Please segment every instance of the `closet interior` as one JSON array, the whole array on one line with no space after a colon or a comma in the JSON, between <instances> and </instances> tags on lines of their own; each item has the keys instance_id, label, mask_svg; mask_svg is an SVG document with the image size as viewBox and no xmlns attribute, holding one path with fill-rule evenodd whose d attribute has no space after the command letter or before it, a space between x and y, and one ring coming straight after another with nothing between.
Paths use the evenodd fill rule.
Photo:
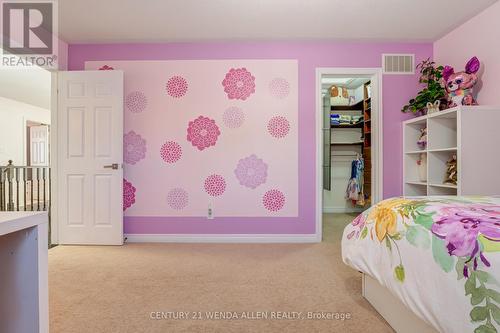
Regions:
<instances>
[{"instance_id":1,"label":"closet interior","mask_svg":"<svg viewBox=\"0 0 500 333\"><path fill-rule=\"evenodd\" d=\"M323 127L324 143L323 180L324 184L323 199L323 211L329 213L344 213L362 211L371 205L371 142L371 91L370 80L366 78L354 78L322 77L323 108Z\"/></svg>"}]
</instances>

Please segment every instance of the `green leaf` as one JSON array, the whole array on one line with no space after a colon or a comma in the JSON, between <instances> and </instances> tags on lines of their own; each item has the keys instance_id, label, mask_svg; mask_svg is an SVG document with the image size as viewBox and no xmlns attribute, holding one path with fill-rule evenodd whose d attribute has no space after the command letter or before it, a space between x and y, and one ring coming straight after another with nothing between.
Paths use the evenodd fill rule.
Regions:
<instances>
[{"instance_id":1,"label":"green leaf","mask_svg":"<svg viewBox=\"0 0 500 333\"><path fill-rule=\"evenodd\" d=\"M476 287L475 276L474 274L470 274L472 275L466 280L464 288L465 288L465 294L466 296L471 294L475 291Z\"/></svg>"},{"instance_id":2,"label":"green leaf","mask_svg":"<svg viewBox=\"0 0 500 333\"><path fill-rule=\"evenodd\" d=\"M487 325L482 325L478 327L474 330L474 333L497 333L497 331L494 327Z\"/></svg>"},{"instance_id":3,"label":"green leaf","mask_svg":"<svg viewBox=\"0 0 500 333\"><path fill-rule=\"evenodd\" d=\"M397 233L390 237L393 239L396 240L401 240L402 238L402 234L398 232L399 233Z\"/></svg>"},{"instance_id":4,"label":"green leaf","mask_svg":"<svg viewBox=\"0 0 500 333\"><path fill-rule=\"evenodd\" d=\"M419 213L416 219L415 218L415 223L420 225L424 227L429 230L430 230L434 221L432 217L432 216L434 213L429 214L423 213Z\"/></svg>"},{"instance_id":5,"label":"green leaf","mask_svg":"<svg viewBox=\"0 0 500 333\"><path fill-rule=\"evenodd\" d=\"M390 240L388 236L386 236L385 239L385 243L387 248L391 251L392 251L392 246Z\"/></svg>"},{"instance_id":6,"label":"green leaf","mask_svg":"<svg viewBox=\"0 0 500 333\"><path fill-rule=\"evenodd\" d=\"M487 272L478 270L474 272L477 276L478 280L482 282L483 283L493 284L499 286L500 286L500 283L495 279L496 278Z\"/></svg>"},{"instance_id":7,"label":"green leaf","mask_svg":"<svg viewBox=\"0 0 500 333\"><path fill-rule=\"evenodd\" d=\"M405 278L405 271L403 265L399 265L395 267L394 272L396 279L401 282L404 282Z\"/></svg>"},{"instance_id":8,"label":"green leaf","mask_svg":"<svg viewBox=\"0 0 500 333\"><path fill-rule=\"evenodd\" d=\"M454 261L454 257L450 256L446 250L444 241L440 239L434 235L432 235L432 249L433 257L435 261L444 271L448 273L453 269Z\"/></svg>"},{"instance_id":9,"label":"green leaf","mask_svg":"<svg viewBox=\"0 0 500 333\"><path fill-rule=\"evenodd\" d=\"M429 231L425 229L421 226L419 225L413 225L415 226L411 226L407 229L406 238L410 244L411 244L417 247L426 249L429 248L431 240L430 239Z\"/></svg>"},{"instance_id":10,"label":"green leaf","mask_svg":"<svg viewBox=\"0 0 500 333\"><path fill-rule=\"evenodd\" d=\"M486 288L483 286L478 287L480 288L474 289L473 288L470 302L471 300L471 305L473 305L474 306L479 304L485 299L487 292L486 293Z\"/></svg>"},{"instance_id":11,"label":"green leaf","mask_svg":"<svg viewBox=\"0 0 500 333\"><path fill-rule=\"evenodd\" d=\"M455 267L457 275L457 280L460 280L464 278L463 271L464 266L467 259L462 257L459 257L457 260Z\"/></svg>"},{"instance_id":12,"label":"green leaf","mask_svg":"<svg viewBox=\"0 0 500 333\"><path fill-rule=\"evenodd\" d=\"M360 238L362 239L366 238L368 231L367 227L365 226L361 233L361 234Z\"/></svg>"},{"instance_id":13,"label":"green leaf","mask_svg":"<svg viewBox=\"0 0 500 333\"><path fill-rule=\"evenodd\" d=\"M487 289L486 294L497 303L500 304L500 293L498 291L491 289Z\"/></svg>"},{"instance_id":14,"label":"green leaf","mask_svg":"<svg viewBox=\"0 0 500 333\"><path fill-rule=\"evenodd\" d=\"M488 306L491 312L491 314L496 323L500 325L500 308L494 304L490 303Z\"/></svg>"},{"instance_id":15,"label":"green leaf","mask_svg":"<svg viewBox=\"0 0 500 333\"><path fill-rule=\"evenodd\" d=\"M470 315L472 321L477 322L485 321L489 314L488 307L486 306L476 306L471 310Z\"/></svg>"}]
</instances>

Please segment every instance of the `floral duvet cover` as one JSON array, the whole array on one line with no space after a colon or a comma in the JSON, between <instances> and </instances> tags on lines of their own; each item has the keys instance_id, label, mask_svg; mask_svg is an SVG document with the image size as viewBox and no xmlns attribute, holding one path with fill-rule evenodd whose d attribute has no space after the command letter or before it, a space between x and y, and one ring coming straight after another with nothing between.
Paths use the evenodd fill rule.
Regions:
<instances>
[{"instance_id":1,"label":"floral duvet cover","mask_svg":"<svg viewBox=\"0 0 500 333\"><path fill-rule=\"evenodd\" d=\"M387 288L417 315L440 331L453 333L464 332L500 332L500 197L406 197L384 200L356 217L345 229L342 241L342 254L344 262L352 267L369 275Z\"/></svg>"}]
</instances>

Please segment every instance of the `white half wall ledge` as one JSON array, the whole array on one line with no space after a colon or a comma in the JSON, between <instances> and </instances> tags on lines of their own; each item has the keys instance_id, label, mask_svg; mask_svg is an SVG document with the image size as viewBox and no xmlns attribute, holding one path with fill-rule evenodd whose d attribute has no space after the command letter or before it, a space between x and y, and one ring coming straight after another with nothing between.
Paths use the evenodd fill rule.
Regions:
<instances>
[{"instance_id":1,"label":"white half wall ledge","mask_svg":"<svg viewBox=\"0 0 500 333\"><path fill-rule=\"evenodd\" d=\"M294 235L286 234L277 235L271 234L261 234L257 235L253 234L125 234L125 243L317 243L321 242L321 238L314 234L298 234Z\"/></svg>"}]
</instances>

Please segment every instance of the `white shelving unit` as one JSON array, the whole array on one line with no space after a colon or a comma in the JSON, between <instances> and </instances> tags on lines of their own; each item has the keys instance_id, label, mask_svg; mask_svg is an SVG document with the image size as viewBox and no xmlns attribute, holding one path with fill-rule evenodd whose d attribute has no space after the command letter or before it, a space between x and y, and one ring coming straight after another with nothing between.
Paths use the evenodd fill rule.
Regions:
<instances>
[{"instance_id":1,"label":"white shelving unit","mask_svg":"<svg viewBox=\"0 0 500 333\"><path fill-rule=\"evenodd\" d=\"M500 176L496 171L500 165L500 106L460 106L429 115L409 120L403 123L403 193L407 196L457 195L500 195ZM446 163L453 154L457 154L458 176L457 185L444 184L446 169ZM421 158L421 154L427 154L427 181L423 182L419 177L417 161ZM428 140L426 149L422 149L416 144L422 128L427 128Z\"/></svg>"}]
</instances>

